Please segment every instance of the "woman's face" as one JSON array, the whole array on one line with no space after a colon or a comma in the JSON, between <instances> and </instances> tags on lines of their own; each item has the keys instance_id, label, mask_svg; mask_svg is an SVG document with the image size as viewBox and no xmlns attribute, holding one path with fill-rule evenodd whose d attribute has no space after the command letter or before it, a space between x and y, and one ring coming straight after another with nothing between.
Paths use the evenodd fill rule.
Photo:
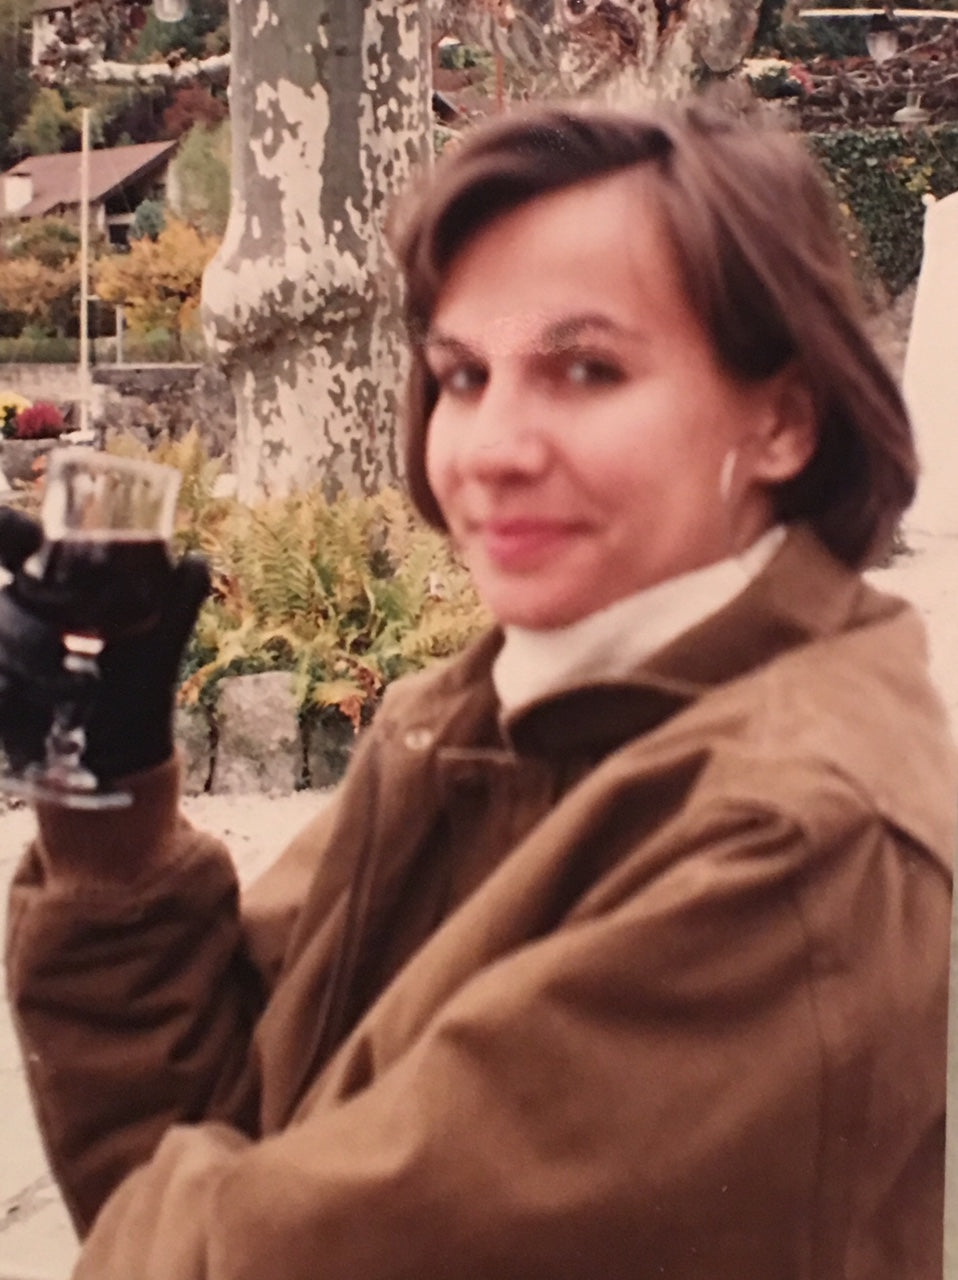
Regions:
<instances>
[{"instance_id":1,"label":"woman's face","mask_svg":"<svg viewBox=\"0 0 958 1280\"><path fill-rule=\"evenodd\" d=\"M536 200L490 224L456 258L436 307L424 354L441 390L427 433L426 468L430 485L483 599L500 622L538 629L568 625L631 593L741 550L772 522L768 485L798 471L807 459L813 428L792 429L805 398L786 393L782 376L760 384L741 382L726 372L684 294L675 258L652 201L633 177L616 176Z\"/></svg>"}]
</instances>

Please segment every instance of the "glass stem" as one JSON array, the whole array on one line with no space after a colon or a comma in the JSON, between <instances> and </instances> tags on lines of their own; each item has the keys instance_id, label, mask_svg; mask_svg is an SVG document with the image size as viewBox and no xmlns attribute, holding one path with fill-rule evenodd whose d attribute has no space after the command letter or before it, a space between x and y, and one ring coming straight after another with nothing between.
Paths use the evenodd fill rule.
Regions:
<instances>
[{"instance_id":1,"label":"glass stem","mask_svg":"<svg viewBox=\"0 0 958 1280\"><path fill-rule=\"evenodd\" d=\"M91 650L94 644L88 637L67 637L63 640L68 650L64 660L64 667L71 677L71 694L59 703L47 738L46 749L47 772L65 784L93 788L97 782L82 763L87 741L86 724L93 702L99 674L97 661ZM81 641L84 652L70 644L75 640Z\"/></svg>"}]
</instances>

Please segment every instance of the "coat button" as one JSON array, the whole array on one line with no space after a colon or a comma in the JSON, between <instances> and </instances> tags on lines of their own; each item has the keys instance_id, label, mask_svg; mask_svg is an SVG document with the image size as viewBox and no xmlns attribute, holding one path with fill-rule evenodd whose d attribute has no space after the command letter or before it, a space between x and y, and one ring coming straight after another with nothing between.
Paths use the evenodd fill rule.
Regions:
<instances>
[{"instance_id":1,"label":"coat button","mask_svg":"<svg viewBox=\"0 0 958 1280\"><path fill-rule=\"evenodd\" d=\"M432 730L423 726L417 726L406 731L403 741L407 749L416 752L422 752L427 750L434 744L435 736Z\"/></svg>"}]
</instances>

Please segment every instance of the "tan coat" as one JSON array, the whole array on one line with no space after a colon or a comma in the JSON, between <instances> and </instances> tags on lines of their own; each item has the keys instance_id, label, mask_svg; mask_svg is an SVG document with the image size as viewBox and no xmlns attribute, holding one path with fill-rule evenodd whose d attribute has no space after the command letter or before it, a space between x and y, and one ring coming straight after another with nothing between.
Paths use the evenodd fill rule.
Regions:
<instances>
[{"instance_id":1,"label":"tan coat","mask_svg":"<svg viewBox=\"0 0 958 1280\"><path fill-rule=\"evenodd\" d=\"M501 740L489 676L494 636L454 663L393 686L331 810L304 832L248 899L244 936L226 853L174 816L174 769L142 775L133 815L43 816L43 840L27 857L12 892L9 977L31 1079L56 1173L82 1230L99 1214L76 1274L86 1280L834 1280L936 1280L940 1273L946 990L956 773L943 711L927 680L921 623L903 603L872 591L799 529L742 597L656 655L630 682L571 693L533 708Z\"/></svg>"}]
</instances>

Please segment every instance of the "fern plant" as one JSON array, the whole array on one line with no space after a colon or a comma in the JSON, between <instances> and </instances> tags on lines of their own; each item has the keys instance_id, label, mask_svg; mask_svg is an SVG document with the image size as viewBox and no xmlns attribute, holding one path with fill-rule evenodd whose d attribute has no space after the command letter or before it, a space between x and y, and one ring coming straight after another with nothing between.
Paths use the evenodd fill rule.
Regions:
<instances>
[{"instance_id":1,"label":"fern plant","mask_svg":"<svg viewBox=\"0 0 958 1280\"><path fill-rule=\"evenodd\" d=\"M457 651L485 624L486 618L461 566L456 563L441 536L419 526L410 508L396 491L385 491L374 497L325 499L318 488L249 508L237 507L218 527L218 546L206 548L214 568L214 597L203 610L196 632L193 672L183 688L185 701L208 700L219 679L240 669L291 670L303 718L334 707L357 727L367 717L387 682L434 659Z\"/></svg>"},{"instance_id":2,"label":"fern plant","mask_svg":"<svg viewBox=\"0 0 958 1280\"><path fill-rule=\"evenodd\" d=\"M291 672L302 719L309 720L333 709L357 727L369 716L388 681L462 648L488 621L463 567L455 560L444 537L423 526L401 493L388 489L368 498L342 495L330 502L318 487L251 506L214 496L218 467L210 461L198 435L191 435L151 455L184 471L176 537L179 550L198 549L210 559L214 591L201 612L187 656L186 677L180 691L183 703L214 704L218 682L231 674L277 670Z\"/></svg>"}]
</instances>

